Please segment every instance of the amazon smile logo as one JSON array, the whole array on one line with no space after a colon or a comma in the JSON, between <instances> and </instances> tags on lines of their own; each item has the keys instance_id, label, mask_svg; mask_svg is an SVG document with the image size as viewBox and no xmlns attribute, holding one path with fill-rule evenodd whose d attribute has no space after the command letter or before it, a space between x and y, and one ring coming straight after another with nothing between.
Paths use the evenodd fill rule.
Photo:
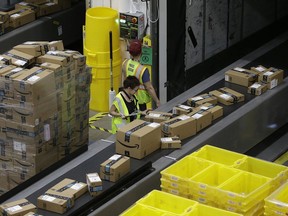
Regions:
<instances>
[{"instance_id":1,"label":"amazon smile logo","mask_svg":"<svg viewBox=\"0 0 288 216\"><path fill-rule=\"evenodd\" d=\"M134 148L139 149L139 144L135 144L134 146L128 145L127 145L123 143L118 140L116 141L119 142L119 143L127 148Z\"/></svg>"}]
</instances>

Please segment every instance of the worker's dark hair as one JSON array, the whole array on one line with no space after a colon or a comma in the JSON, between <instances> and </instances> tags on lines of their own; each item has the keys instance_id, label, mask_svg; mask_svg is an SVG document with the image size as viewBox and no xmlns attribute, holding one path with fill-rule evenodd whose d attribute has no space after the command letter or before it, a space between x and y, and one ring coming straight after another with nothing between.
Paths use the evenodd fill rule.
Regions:
<instances>
[{"instance_id":1,"label":"worker's dark hair","mask_svg":"<svg viewBox=\"0 0 288 216\"><path fill-rule=\"evenodd\" d=\"M136 39L134 40L130 43L129 50L130 55L134 57L140 55L142 52L142 44L140 40Z\"/></svg>"},{"instance_id":2,"label":"worker's dark hair","mask_svg":"<svg viewBox=\"0 0 288 216\"><path fill-rule=\"evenodd\" d=\"M133 89L141 84L140 83L140 82L138 78L134 76L129 76L124 80L123 84L124 88L129 88L129 86L132 90Z\"/></svg>"}]
</instances>

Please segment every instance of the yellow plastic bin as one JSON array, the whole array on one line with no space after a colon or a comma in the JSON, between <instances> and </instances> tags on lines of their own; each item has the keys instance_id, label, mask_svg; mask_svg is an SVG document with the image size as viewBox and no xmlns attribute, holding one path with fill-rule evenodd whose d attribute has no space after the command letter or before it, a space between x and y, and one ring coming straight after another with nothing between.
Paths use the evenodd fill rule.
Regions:
<instances>
[{"instance_id":1,"label":"yellow plastic bin","mask_svg":"<svg viewBox=\"0 0 288 216\"><path fill-rule=\"evenodd\" d=\"M189 179L200 172L204 169L212 165L213 163L206 161L202 159L190 156L189 156L184 157L184 158L172 165L162 171L161 172L162 178L169 180L169 181L178 182L178 184L182 184L184 186L189 186Z\"/></svg>"},{"instance_id":2,"label":"yellow plastic bin","mask_svg":"<svg viewBox=\"0 0 288 216\"><path fill-rule=\"evenodd\" d=\"M215 198L218 186L225 182L236 175L239 175L242 171L232 168L218 164L214 164L201 172L190 179L189 183L190 187L189 188L189 192L191 195L195 195L195 194L203 196L212 201L216 201Z\"/></svg>"},{"instance_id":3,"label":"yellow plastic bin","mask_svg":"<svg viewBox=\"0 0 288 216\"><path fill-rule=\"evenodd\" d=\"M118 11L105 7L96 7L90 8L86 11L86 19L85 26L83 29L83 40L84 54L86 57L86 64L92 68L92 81L90 90L91 94L90 109L97 111L109 111L109 104L110 76L111 65L110 50L110 31L112 34L112 49L113 57L112 66L113 76L112 74L113 82L113 88L117 91L121 83L121 62L120 41L119 18Z\"/></svg>"},{"instance_id":4,"label":"yellow plastic bin","mask_svg":"<svg viewBox=\"0 0 288 216\"><path fill-rule=\"evenodd\" d=\"M161 191L172 194L178 196L189 199L192 199L191 195L188 193L184 193L182 192L178 189L173 188L169 187L166 187L162 185L160 185L161 189Z\"/></svg>"},{"instance_id":5,"label":"yellow plastic bin","mask_svg":"<svg viewBox=\"0 0 288 216\"><path fill-rule=\"evenodd\" d=\"M120 216L146 216L150 215L157 216L162 216L166 213L165 212L157 209L151 208L139 204L135 204L120 214Z\"/></svg>"},{"instance_id":6,"label":"yellow plastic bin","mask_svg":"<svg viewBox=\"0 0 288 216\"><path fill-rule=\"evenodd\" d=\"M235 168L249 172L263 176L270 178L272 179L271 185L273 186L272 190L274 191L276 189L285 182L288 178L288 167L278 164L255 158L249 157L247 157L242 161L234 166Z\"/></svg>"},{"instance_id":7,"label":"yellow plastic bin","mask_svg":"<svg viewBox=\"0 0 288 216\"><path fill-rule=\"evenodd\" d=\"M231 151L220 148L213 146L209 145L205 145L197 151L192 153L191 156L197 157L208 160L212 162L218 163L229 166L233 166L234 164L238 163L246 157L245 155Z\"/></svg>"},{"instance_id":8,"label":"yellow plastic bin","mask_svg":"<svg viewBox=\"0 0 288 216\"><path fill-rule=\"evenodd\" d=\"M242 215L237 213L231 212L217 208L205 205L199 204L190 212L184 216L240 216Z\"/></svg>"},{"instance_id":9,"label":"yellow plastic bin","mask_svg":"<svg viewBox=\"0 0 288 216\"><path fill-rule=\"evenodd\" d=\"M162 191L154 190L148 194L144 197L137 201L137 204L139 204L161 210L169 213L180 214L187 213L191 211L193 207L193 206L197 204L197 202L184 198L167 193Z\"/></svg>"}]
</instances>

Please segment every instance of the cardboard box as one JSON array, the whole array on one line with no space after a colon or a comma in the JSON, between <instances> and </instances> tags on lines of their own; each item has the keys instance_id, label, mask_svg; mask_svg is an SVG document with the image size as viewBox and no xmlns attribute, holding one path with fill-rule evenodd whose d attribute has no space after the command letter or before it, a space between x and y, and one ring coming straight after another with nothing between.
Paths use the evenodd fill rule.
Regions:
<instances>
[{"instance_id":1,"label":"cardboard box","mask_svg":"<svg viewBox=\"0 0 288 216\"><path fill-rule=\"evenodd\" d=\"M10 17L10 23L9 25L13 28L17 28L33 21L36 19L35 13L34 11L27 8L28 9L23 9L23 8L21 9L16 9L8 12Z\"/></svg>"},{"instance_id":2,"label":"cardboard box","mask_svg":"<svg viewBox=\"0 0 288 216\"><path fill-rule=\"evenodd\" d=\"M272 89L279 85L279 84L283 82L284 76L284 71L281 69L274 68L270 67L272 68L268 68L268 70L259 74L259 78L258 80L259 82L263 82L267 84L268 89Z\"/></svg>"},{"instance_id":3,"label":"cardboard box","mask_svg":"<svg viewBox=\"0 0 288 216\"><path fill-rule=\"evenodd\" d=\"M8 12L0 11L0 22L2 22L4 26L4 29L9 27L9 25L10 17Z\"/></svg>"},{"instance_id":4,"label":"cardboard box","mask_svg":"<svg viewBox=\"0 0 288 216\"><path fill-rule=\"evenodd\" d=\"M172 119L173 114L171 113L164 112L154 111L149 111L147 115L145 117L145 121L152 122L156 122L158 123L169 120L171 117Z\"/></svg>"},{"instance_id":5,"label":"cardboard box","mask_svg":"<svg viewBox=\"0 0 288 216\"><path fill-rule=\"evenodd\" d=\"M217 104L217 98L212 95L206 93L204 94L203 94L190 98L187 99L187 104L192 107L196 107L201 105L205 103Z\"/></svg>"},{"instance_id":6,"label":"cardboard box","mask_svg":"<svg viewBox=\"0 0 288 216\"><path fill-rule=\"evenodd\" d=\"M176 105L174 108L173 106L172 112L173 114L178 115L187 114L193 111L192 107L185 105L180 104Z\"/></svg>"},{"instance_id":7,"label":"cardboard box","mask_svg":"<svg viewBox=\"0 0 288 216\"><path fill-rule=\"evenodd\" d=\"M31 41L31 42L29 41L24 43L13 47L13 49L17 50L35 57L39 57L39 56L43 55L48 52L48 42L43 44L44 43L39 43Z\"/></svg>"},{"instance_id":8,"label":"cardboard box","mask_svg":"<svg viewBox=\"0 0 288 216\"><path fill-rule=\"evenodd\" d=\"M212 116L212 121L213 121L221 117L222 115L223 117L223 107L218 105L207 103L206 103L202 105L201 104L200 109L205 110L211 112Z\"/></svg>"},{"instance_id":9,"label":"cardboard box","mask_svg":"<svg viewBox=\"0 0 288 216\"><path fill-rule=\"evenodd\" d=\"M74 199L73 195L65 194L64 194L60 192L48 190L42 195L37 198L37 207L45 210L55 212L60 214L64 214L65 213L74 206Z\"/></svg>"},{"instance_id":10,"label":"cardboard box","mask_svg":"<svg viewBox=\"0 0 288 216\"><path fill-rule=\"evenodd\" d=\"M70 66L71 62L71 58L69 56L55 55L52 54L53 52L58 53L55 51L51 52L51 51L46 54L37 58L37 63L42 64L47 62L57 64L66 67ZM73 67L75 66L73 63Z\"/></svg>"},{"instance_id":11,"label":"cardboard box","mask_svg":"<svg viewBox=\"0 0 288 216\"><path fill-rule=\"evenodd\" d=\"M37 18L37 14L39 13L40 6L38 4L40 3L30 3L25 1L21 1L23 2L20 2L16 4L15 5L15 9L29 9L35 12Z\"/></svg>"},{"instance_id":12,"label":"cardboard box","mask_svg":"<svg viewBox=\"0 0 288 216\"><path fill-rule=\"evenodd\" d=\"M13 162L11 157L1 156L0 157L0 165L1 169L0 170L4 170L8 171L9 170L13 170Z\"/></svg>"},{"instance_id":13,"label":"cardboard box","mask_svg":"<svg viewBox=\"0 0 288 216\"><path fill-rule=\"evenodd\" d=\"M142 120L137 119L119 129L116 135L116 153L128 156L139 159L141 159L160 148L161 128L160 123L152 123L146 122Z\"/></svg>"},{"instance_id":14,"label":"cardboard box","mask_svg":"<svg viewBox=\"0 0 288 216\"><path fill-rule=\"evenodd\" d=\"M55 185L51 188L49 190L71 195L75 198L73 199L77 199L81 196L87 192L87 184L74 180L67 178L66 178L62 180L62 181Z\"/></svg>"},{"instance_id":15,"label":"cardboard box","mask_svg":"<svg viewBox=\"0 0 288 216\"><path fill-rule=\"evenodd\" d=\"M165 121L161 123L162 127L162 131L164 136L167 137L171 137L175 136L179 137L180 140L190 137L196 134L196 120L187 115L180 115L180 116L173 118L167 121ZM189 129L189 130L187 129L188 127Z\"/></svg>"},{"instance_id":16,"label":"cardboard box","mask_svg":"<svg viewBox=\"0 0 288 216\"><path fill-rule=\"evenodd\" d=\"M12 63L12 58L8 56L4 55L0 55L0 64L9 65L13 64Z\"/></svg>"},{"instance_id":17,"label":"cardboard box","mask_svg":"<svg viewBox=\"0 0 288 216\"><path fill-rule=\"evenodd\" d=\"M28 71L23 73L19 76L18 76L13 80L14 92L14 98L17 100L26 102L30 102L36 104L41 102L39 101L43 100L43 98L52 94L56 92L56 86L55 77L52 71L38 67L33 67Z\"/></svg>"},{"instance_id":18,"label":"cardboard box","mask_svg":"<svg viewBox=\"0 0 288 216\"><path fill-rule=\"evenodd\" d=\"M188 114L190 116L196 120L196 132L198 132L212 124L212 113L208 111L201 109L201 107L196 107L192 112Z\"/></svg>"},{"instance_id":19,"label":"cardboard box","mask_svg":"<svg viewBox=\"0 0 288 216\"><path fill-rule=\"evenodd\" d=\"M29 212L36 212L36 206L28 201L29 200L23 199L21 199L16 201L7 203L0 205L0 209L1 215L18 216L24 215ZM5 214L3 213L4 211L5 213Z\"/></svg>"},{"instance_id":20,"label":"cardboard box","mask_svg":"<svg viewBox=\"0 0 288 216\"><path fill-rule=\"evenodd\" d=\"M58 51L56 50L60 51L63 51L64 49L64 45L62 40L57 40L59 41L50 41L49 44L49 50L52 51Z\"/></svg>"},{"instance_id":21,"label":"cardboard box","mask_svg":"<svg viewBox=\"0 0 288 216\"><path fill-rule=\"evenodd\" d=\"M237 68L234 68L225 72L225 81L247 87L251 85L258 80L258 74L260 73L252 70L243 69L245 68L235 67Z\"/></svg>"},{"instance_id":22,"label":"cardboard box","mask_svg":"<svg viewBox=\"0 0 288 216\"><path fill-rule=\"evenodd\" d=\"M130 171L130 158L128 157L116 154L112 156L107 160L100 165L100 175L101 179L113 182L116 182Z\"/></svg>"},{"instance_id":23,"label":"cardboard box","mask_svg":"<svg viewBox=\"0 0 288 216\"><path fill-rule=\"evenodd\" d=\"M16 68L16 66L3 64L0 64L0 76L4 77L1 75L4 74L9 71L10 71L15 68Z\"/></svg>"},{"instance_id":24,"label":"cardboard box","mask_svg":"<svg viewBox=\"0 0 288 216\"><path fill-rule=\"evenodd\" d=\"M267 91L268 87L269 86L265 83L259 82L257 82L248 87L247 93L248 92L250 94L259 96L260 95Z\"/></svg>"},{"instance_id":25,"label":"cardboard box","mask_svg":"<svg viewBox=\"0 0 288 216\"><path fill-rule=\"evenodd\" d=\"M2 191L6 192L10 190L10 187L8 177L8 172L4 169L0 169L0 191Z\"/></svg>"},{"instance_id":26,"label":"cardboard box","mask_svg":"<svg viewBox=\"0 0 288 216\"><path fill-rule=\"evenodd\" d=\"M54 2L60 6L62 10L64 10L70 8L72 4L72 1L70 0L54 0Z\"/></svg>"},{"instance_id":27,"label":"cardboard box","mask_svg":"<svg viewBox=\"0 0 288 216\"><path fill-rule=\"evenodd\" d=\"M33 213L35 212L30 212L24 215L25 216L42 216L44 215Z\"/></svg>"},{"instance_id":28,"label":"cardboard box","mask_svg":"<svg viewBox=\"0 0 288 216\"><path fill-rule=\"evenodd\" d=\"M98 174L99 173L90 173L86 174L86 181L88 186L88 190L91 196L94 196L92 197L99 195L102 191L103 190L102 181Z\"/></svg>"},{"instance_id":29,"label":"cardboard box","mask_svg":"<svg viewBox=\"0 0 288 216\"><path fill-rule=\"evenodd\" d=\"M61 7L57 4L53 2L46 2L48 3L39 4L39 11L37 13L37 17L39 17L49 15L60 11L61 9Z\"/></svg>"},{"instance_id":30,"label":"cardboard box","mask_svg":"<svg viewBox=\"0 0 288 216\"><path fill-rule=\"evenodd\" d=\"M5 32L5 28L4 23L0 21L0 35L3 35Z\"/></svg>"},{"instance_id":31,"label":"cardboard box","mask_svg":"<svg viewBox=\"0 0 288 216\"><path fill-rule=\"evenodd\" d=\"M12 150L13 152L12 148L13 150L12 145L12 139L6 138L0 138L0 156L2 157L11 158L12 156Z\"/></svg>"},{"instance_id":32,"label":"cardboard box","mask_svg":"<svg viewBox=\"0 0 288 216\"><path fill-rule=\"evenodd\" d=\"M217 97L219 103L221 103L225 105L230 105L244 101L245 97L244 95L238 92L226 87L224 87L217 90L212 90L214 91L209 92L209 94L214 95L216 97Z\"/></svg>"},{"instance_id":33,"label":"cardboard box","mask_svg":"<svg viewBox=\"0 0 288 216\"><path fill-rule=\"evenodd\" d=\"M35 62L35 57L31 55L13 49L3 54L4 58L9 57L11 58L11 64L15 65L19 67L23 67L25 68L29 66Z\"/></svg>"},{"instance_id":34,"label":"cardboard box","mask_svg":"<svg viewBox=\"0 0 288 216\"><path fill-rule=\"evenodd\" d=\"M182 145L180 140L179 137L164 137L162 138L161 139L161 149L180 149Z\"/></svg>"},{"instance_id":35,"label":"cardboard box","mask_svg":"<svg viewBox=\"0 0 288 216\"><path fill-rule=\"evenodd\" d=\"M57 91L61 91L64 87L64 77L63 79L64 74L64 70L62 66L58 64L50 63L47 62L43 63L39 66L42 68L48 69L54 72L56 85L56 89Z\"/></svg>"}]
</instances>

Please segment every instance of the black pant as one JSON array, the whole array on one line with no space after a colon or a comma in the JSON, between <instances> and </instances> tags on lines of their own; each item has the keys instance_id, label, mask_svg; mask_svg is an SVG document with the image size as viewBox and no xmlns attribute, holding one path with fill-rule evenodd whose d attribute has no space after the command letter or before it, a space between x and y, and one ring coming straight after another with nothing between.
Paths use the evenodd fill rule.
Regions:
<instances>
[{"instance_id":1,"label":"black pant","mask_svg":"<svg viewBox=\"0 0 288 216\"><path fill-rule=\"evenodd\" d=\"M139 104L139 107L140 111L145 111L147 108L147 104L146 103L144 104Z\"/></svg>"}]
</instances>

